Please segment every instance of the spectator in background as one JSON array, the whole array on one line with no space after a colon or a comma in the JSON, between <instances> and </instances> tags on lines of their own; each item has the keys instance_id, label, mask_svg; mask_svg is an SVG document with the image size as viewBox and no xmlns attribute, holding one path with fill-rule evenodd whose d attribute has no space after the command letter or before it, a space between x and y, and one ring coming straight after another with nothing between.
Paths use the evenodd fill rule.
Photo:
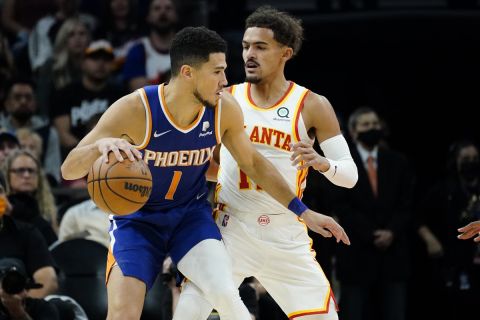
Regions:
<instances>
[{"instance_id":1,"label":"spectator in background","mask_svg":"<svg viewBox=\"0 0 480 320\"><path fill-rule=\"evenodd\" d=\"M27 275L37 283L42 284L43 288L33 289L28 292L29 296L35 298L43 298L48 295L56 292L58 285L55 269L53 267L53 259L49 251L44 239L39 232L34 226L14 220L9 215L9 203L5 196L5 190L2 184L0 184L0 207L5 209L0 211L0 258L16 258L24 263Z\"/></svg>"},{"instance_id":2,"label":"spectator in background","mask_svg":"<svg viewBox=\"0 0 480 320\"><path fill-rule=\"evenodd\" d=\"M51 103L52 103L51 96L53 92L59 90L72 83L79 80L81 76L81 68L85 51L90 41L90 32L85 23L76 18L70 18L65 21L59 30L54 43L53 55L40 69L37 75L37 95L39 107L39 114L48 116L52 110Z\"/></svg>"},{"instance_id":3,"label":"spectator in background","mask_svg":"<svg viewBox=\"0 0 480 320\"><path fill-rule=\"evenodd\" d=\"M0 168L3 167L4 162L5 160L11 152L20 149L20 144L18 139L14 133L5 129L0 127Z\"/></svg>"},{"instance_id":4,"label":"spectator in background","mask_svg":"<svg viewBox=\"0 0 480 320\"><path fill-rule=\"evenodd\" d=\"M15 65L12 53L9 46L7 38L4 35L0 27L0 101L3 101L5 96L5 89L7 85L11 80L13 78L16 71Z\"/></svg>"},{"instance_id":5,"label":"spectator in background","mask_svg":"<svg viewBox=\"0 0 480 320\"><path fill-rule=\"evenodd\" d=\"M377 113L369 107L362 107L354 111L349 119L349 129L354 145L350 148L359 173L357 185L351 190L340 189L339 202L334 209L351 238L352 247L337 246L337 275L341 285L340 316L341 320L364 320L377 319L375 313L380 313L380 320L405 320L406 298L406 283L409 273L408 231L410 226L413 179L407 162L403 155L379 145L382 137L382 128Z\"/></svg>"},{"instance_id":6,"label":"spectator in background","mask_svg":"<svg viewBox=\"0 0 480 320\"><path fill-rule=\"evenodd\" d=\"M39 134L41 138L45 143L40 143L41 152L37 154L47 174L54 178L57 184L60 180L60 173L59 169L61 164L59 136L57 132L54 128L50 126L47 118L36 115L37 105L34 93L34 85L30 80L24 79L14 79L7 90L6 95L5 106L6 117L0 117L0 127L3 127L12 132L21 128L25 128L33 131Z\"/></svg>"},{"instance_id":7,"label":"spectator in background","mask_svg":"<svg viewBox=\"0 0 480 320\"><path fill-rule=\"evenodd\" d=\"M60 318L55 305L42 299L32 298L28 297L28 291L29 289L38 287L39 285L28 279L24 264L20 260L12 258L0 258L0 284L3 284L0 288L0 319L3 320L26 319L45 320L65 320ZM3 281L10 282L12 271L16 272L16 274L27 280L21 291L14 293L5 291L1 288L4 286Z\"/></svg>"},{"instance_id":8,"label":"spectator in background","mask_svg":"<svg viewBox=\"0 0 480 320\"><path fill-rule=\"evenodd\" d=\"M111 72L111 65L113 58L113 49L107 41L103 40L98 40L91 43L86 50L82 67L81 80L71 84L57 92L52 113L53 122L59 133L63 155L65 155L88 133L87 128L88 122L97 115L102 113L114 102L122 95L122 90L116 85L109 83Z\"/></svg>"},{"instance_id":9,"label":"spectator in background","mask_svg":"<svg viewBox=\"0 0 480 320\"><path fill-rule=\"evenodd\" d=\"M12 43L15 50L19 50L27 45L29 32L39 19L53 10L54 4L54 0L37 0L33 1L25 0L5 0L3 4L2 13L2 24L5 29L13 39Z\"/></svg>"},{"instance_id":10,"label":"spectator in background","mask_svg":"<svg viewBox=\"0 0 480 320\"><path fill-rule=\"evenodd\" d=\"M136 22L136 11L134 0L105 0L106 10L105 8L106 15L103 21L103 23L97 35L99 38L103 38L110 42L114 49L114 54L115 58L114 63L114 71L116 73L122 69L129 49L135 44L135 40L140 36Z\"/></svg>"},{"instance_id":11,"label":"spectator in background","mask_svg":"<svg viewBox=\"0 0 480 320\"><path fill-rule=\"evenodd\" d=\"M34 226L39 230L46 242L47 246L52 245L58 238L53 228L51 223L49 222L41 215L37 201L34 196L29 193L23 192L18 192L8 196L8 199L12 206L11 215L15 220L24 222L30 224Z\"/></svg>"},{"instance_id":12,"label":"spectator in background","mask_svg":"<svg viewBox=\"0 0 480 320\"><path fill-rule=\"evenodd\" d=\"M209 26L209 0L177 0L176 3L180 21L182 27L187 26Z\"/></svg>"},{"instance_id":13,"label":"spectator in background","mask_svg":"<svg viewBox=\"0 0 480 320\"><path fill-rule=\"evenodd\" d=\"M16 150L9 155L4 164L4 174L6 181L7 194L10 196L16 194L25 193L34 197L39 208L41 216L50 223L53 229L57 231L57 213L53 195L51 191L47 180L43 173L39 162L33 154L25 150Z\"/></svg>"},{"instance_id":14,"label":"spectator in background","mask_svg":"<svg viewBox=\"0 0 480 320\"><path fill-rule=\"evenodd\" d=\"M85 23L91 31L95 30L97 23L96 19L90 15L81 13L79 11L79 7L80 1L76 0L55 0L57 8L55 13L46 16L39 20L30 34L28 44L28 50L31 67L34 72L38 70L51 56L53 51L52 44L54 43L57 33L65 21L70 18L77 18Z\"/></svg>"},{"instance_id":15,"label":"spectator in background","mask_svg":"<svg viewBox=\"0 0 480 320\"><path fill-rule=\"evenodd\" d=\"M61 220L59 228L59 241L65 241L77 238L83 238L97 242L108 248L110 244L110 237L109 232L110 222L107 214L99 209L91 199L88 199L69 208L65 213Z\"/></svg>"},{"instance_id":16,"label":"spectator in background","mask_svg":"<svg viewBox=\"0 0 480 320\"><path fill-rule=\"evenodd\" d=\"M422 299L422 307L426 305L428 310L434 310L442 305L441 311L432 315L439 319L465 319L476 313L476 306L480 292L480 247L478 243L470 241L457 241L457 228L461 227L480 218L480 159L479 150L475 143L469 140L462 140L453 143L450 148L447 166L447 176L427 191L418 208L419 222L418 232L425 245L423 252L426 257L418 266L426 266L417 277L421 280L414 290L420 298L427 296L431 299Z\"/></svg>"},{"instance_id":17,"label":"spectator in background","mask_svg":"<svg viewBox=\"0 0 480 320\"><path fill-rule=\"evenodd\" d=\"M33 131L27 128L21 128L16 131L17 137L20 143L21 148L26 150L32 153L37 159L41 159L43 154L43 141L40 135Z\"/></svg>"},{"instance_id":18,"label":"spectator in background","mask_svg":"<svg viewBox=\"0 0 480 320\"><path fill-rule=\"evenodd\" d=\"M127 56L124 66L123 73L124 80L128 85L130 92L149 84L159 84L168 80L170 69L170 62L169 51L172 40L175 34L177 22L177 14L176 9L172 0L151 0L146 20L150 28L150 33L148 37L141 38L138 43L129 50Z\"/></svg>"}]
</instances>

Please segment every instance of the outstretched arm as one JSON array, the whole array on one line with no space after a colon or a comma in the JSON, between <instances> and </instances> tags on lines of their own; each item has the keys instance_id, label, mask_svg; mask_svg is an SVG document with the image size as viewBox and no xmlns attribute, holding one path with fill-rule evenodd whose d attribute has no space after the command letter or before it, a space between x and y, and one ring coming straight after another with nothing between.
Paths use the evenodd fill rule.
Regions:
<instances>
[{"instance_id":1,"label":"outstretched arm","mask_svg":"<svg viewBox=\"0 0 480 320\"><path fill-rule=\"evenodd\" d=\"M141 159L141 153L131 144L140 144L143 140L145 133L146 120L145 119L145 111L138 93L134 92L117 100L102 116L94 129L86 135L72 151L68 155L61 167L62 176L68 180L73 180L78 179L86 175L94 161L101 156L108 160L108 153L111 151L115 153L116 157L119 161L124 161L120 151L124 151L127 157L132 161L136 158Z\"/></svg>"},{"instance_id":2,"label":"outstretched arm","mask_svg":"<svg viewBox=\"0 0 480 320\"><path fill-rule=\"evenodd\" d=\"M305 207L296 196L275 167L266 159L262 155L258 153L249 140L244 130L243 123L243 115L238 104L229 93L223 93L222 98L222 114L221 119L222 141L223 145L228 149L242 170L276 200L302 218L310 229L326 237L336 236L337 242L341 241L347 244L350 243L348 237L342 227L332 218L315 212Z\"/></svg>"},{"instance_id":3,"label":"outstretched arm","mask_svg":"<svg viewBox=\"0 0 480 320\"><path fill-rule=\"evenodd\" d=\"M458 236L458 238L463 240L472 238L472 237L476 236L474 239L475 242L480 242L480 220L478 221L472 222L467 225L457 230L460 232L462 233Z\"/></svg>"}]
</instances>

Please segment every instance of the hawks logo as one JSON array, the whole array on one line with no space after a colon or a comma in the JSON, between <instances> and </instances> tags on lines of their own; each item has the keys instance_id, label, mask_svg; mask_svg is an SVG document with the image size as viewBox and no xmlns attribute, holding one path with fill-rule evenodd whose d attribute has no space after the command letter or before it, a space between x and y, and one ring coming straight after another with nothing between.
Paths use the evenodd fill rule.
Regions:
<instances>
[{"instance_id":1,"label":"hawks logo","mask_svg":"<svg viewBox=\"0 0 480 320\"><path fill-rule=\"evenodd\" d=\"M270 220L269 216L265 215L261 215L257 220L258 224L259 224L263 226L268 225L270 222Z\"/></svg>"}]
</instances>

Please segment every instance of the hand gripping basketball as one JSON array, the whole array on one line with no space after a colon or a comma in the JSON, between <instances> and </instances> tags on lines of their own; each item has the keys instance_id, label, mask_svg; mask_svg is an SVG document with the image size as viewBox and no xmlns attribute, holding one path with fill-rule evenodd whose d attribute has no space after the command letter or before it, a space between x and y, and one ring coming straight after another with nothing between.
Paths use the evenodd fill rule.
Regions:
<instances>
[{"instance_id":1,"label":"hand gripping basketball","mask_svg":"<svg viewBox=\"0 0 480 320\"><path fill-rule=\"evenodd\" d=\"M108 162L106 162L103 156L99 157L94 163L89 171L87 181L88 191L90 196L97 206L104 212L119 215L125 215L130 214L140 209L146 202L149 198L152 188L152 178L151 173L146 163L142 159L129 160L122 150L121 152L125 159L119 162L114 152L108 152Z\"/></svg>"}]
</instances>

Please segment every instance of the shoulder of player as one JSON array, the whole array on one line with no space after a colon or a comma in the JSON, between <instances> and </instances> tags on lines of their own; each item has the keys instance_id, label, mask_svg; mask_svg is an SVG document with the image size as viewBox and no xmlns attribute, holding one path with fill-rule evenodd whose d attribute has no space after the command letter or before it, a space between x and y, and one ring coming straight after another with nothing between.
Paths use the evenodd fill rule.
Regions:
<instances>
[{"instance_id":1,"label":"shoulder of player","mask_svg":"<svg viewBox=\"0 0 480 320\"><path fill-rule=\"evenodd\" d=\"M222 112L223 114L226 110L227 113L235 112L235 110L241 110L239 105L237 101L230 92L224 90L222 93L221 98L221 102Z\"/></svg>"},{"instance_id":2,"label":"shoulder of player","mask_svg":"<svg viewBox=\"0 0 480 320\"><path fill-rule=\"evenodd\" d=\"M128 136L131 143L139 144L144 139L146 122L146 111L141 97L138 91L135 91L120 98L107 110L108 114L105 114L105 122L103 122L108 129L109 136L119 137Z\"/></svg>"},{"instance_id":3,"label":"shoulder of player","mask_svg":"<svg viewBox=\"0 0 480 320\"><path fill-rule=\"evenodd\" d=\"M123 96L116 101L113 105L125 112L136 114L140 111L144 110L144 107L140 92L136 91L135 91L131 93Z\"/></svg>"},{"instance_id":4,"label":"shoulder of player","mask_svg":"<svg viewBox=\"0 0 480 320\"><path fill-rule=\"evenodd\" d=\"M315 113L328 111L332 108L331 104L325 96L318 94L312 91L309 91L306 96L304 102L303 111L310 112L315 112Z\"/></svg>"},{"instance_id":5,"label":"shoulder of player","mask_svg":"<svg viewBox=\"0 0 480 320\"><path fill-rule=\"evenodd\" d=\"M223 91L221 98L221 114L220 119L221 123L222 131L229 128L235 127L241 121L243 129L243 114L239 105L235 98L228 92Z\"/></svg>"},{"instance_id":6,"label":"shoulder of player","mask_svg":"<svg viewBox=\"0 0 480 320\"><path fill-rule=\"evenodd\" d=\"M129 127L136 126L144 121L145 115L145 110L140 96L137 92L133 92L122 97L115 101L107 110L102 118L102 123L108 124L110 127L119 129L122 127L128 126Z\"/></svg>"},{"instance_id":7,"label":"shoulder of player","mask_svg":"<svg viewBox=\"0 0 480 320\"><path fill-rule=\"evenodd\" d=\"M232 86L225 87L223 88L223 92L225 92L232 93L233 87L235 85L230 85Z\"/></svg>"},{"instance_id":8,"label":"shoulder of player","mask_svg":"<svg viewBox=\"0 0 480 320\"><path fill-rule=\"evenodd\" d=\"M302 116L305 118L313 117L318 118L318 115L322 115L331 114L333 110L332 106L326 97L311 91L309 91L305 98L304 103L303 101Z\"/></svg>"},{"instance_id":9,"label":"shoulder of player","mask_svg":"<svg viewBox=\"0 0 480 320\"><path fill-rule=\"evenodd\" d=\"M303 107L301 112L303 119L307 128L317 127L323 127L324 123L330 121L326 119L332 119L335 117L335 113L330 103L327 98L314 92L310 91L305 98Z\"/></svg>"}]
</instances>

